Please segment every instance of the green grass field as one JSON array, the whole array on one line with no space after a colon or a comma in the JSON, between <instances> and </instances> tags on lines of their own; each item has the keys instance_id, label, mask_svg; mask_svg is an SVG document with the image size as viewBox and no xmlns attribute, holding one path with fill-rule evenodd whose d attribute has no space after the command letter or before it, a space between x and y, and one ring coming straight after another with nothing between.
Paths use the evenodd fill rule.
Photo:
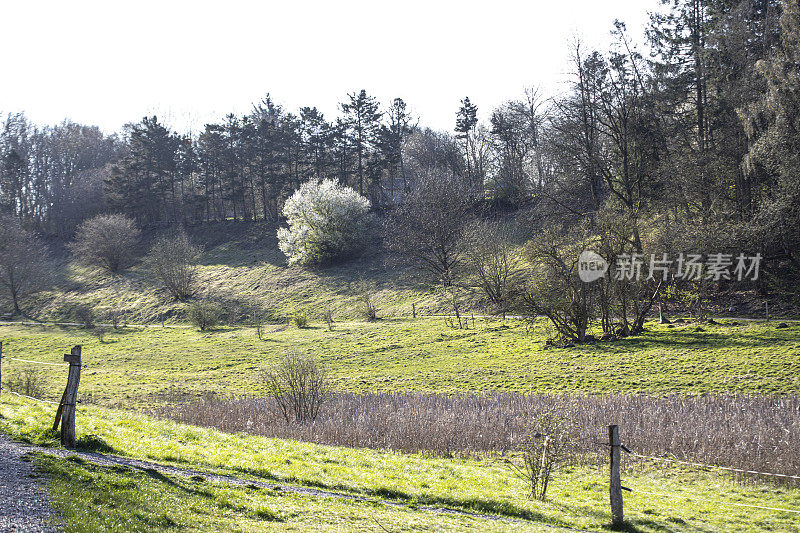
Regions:
<instances>
[{"instance_id":1,"label":"green grass field","mask_svg":"<svg viewBox=\"0 0 800 533\"><path fill-rule=\"evenodd\" d=\"M204 333L190 327L127 327L109 331L102 338L82 327L47 325L0 325L3 382L26 377L27 370L36 370L44 397L58 399L66 380L66 369L17 361L59 362L74 344L84 346L77 434L97 436L115 454L258 480L328 489L367 496L370 502L355 502L177 478L134 469L102 467L80 461L36 455L31 458L48 478L51 495L69 531L548 531L545 525L600 530L609 526L606 472L586 467L574 467L558 475L546 503L530 501L523 483L493 456L459 459L325 446L216 431L148 418L135 412L170 402L194 399L208 392L237 396L266 394L260 371L290 350L317 356L327 367L336 391L525 392L696 394L705 392L800 393L800 323L781 329L773 323L711 324L648 325L645 334L621 340L566 348L545 347L548 322L475 318L468 329L453 329L441 318L410 318L412 303L421 314L448 312L446 303L410 269L391 264L379 249L350 262L318 270L287 267L276 245L273 225L228 225L199 229L194 237L205 246L200 268L201 296L223 302L228 313L241 315L257 305L278 321L301 309L313 319L304 330L281 322L267 326L262 340L251 327L228 326ZM797 514L725 505L722 501L800 510L800 490L756 482L741 484L724 475L678 469L650 470L628 465L622 483L638 492L625 494L631 531L797 531ZM130 322L184 324L186 304L170 300L138 265L113 278L61 261L55 287L29 303L39 318L70 320L76 304L90 305L100 317L111 309L123 311ZM57 436L47 429L55 409L3 393L0 403L0 431L36 444L55 446ZM420 511L421 504L527 519L530 524L514 524ZM362 278L372 284L380 321L360 322L361 295L354 285ZM464 308L479 313L483 304L478 291L465 294ZM329 308L337 319L332 332L319 319ZM379 498L401 503L400 508L380 504Z\"/></svg>"},{"instance_id":2,"label":"green grass field","mask_svg":"<svg viewBox=\"0 0 800 533\"><path fill-rule=\"evenodd\" d=\"M5 357L55 362L75 344L83 344L83 359L87 366L81 380L81 397L106 406L137 407L161 403L165 398L194 397L208 391L235 395L264 393L260 370L290 350L316 355L328 366L337 391L565 391L589 393L620 391L656 393L745 392L800 392L800 323L781 330L771 324L749 323L740 326L704 325L700 333L693 324L671 328L651 323L644 335L615 341L574 347L545 349L542 327L531 328L519 320L475 320L475 329L461 330L448 327L442 319L386 319L373 322L338 322L332 332L318 322L305 329L271 325L261 341L252 328L226 328L204 333L191 328L129 328L109 333L102 342L82 327L0 325ZM66 373L62 368L36 365L43 379L48 397L55 398L61 391ZM32 365L5 359L3 367L3 381Z\"/></svg>"},{"instance_id":3,"label":"green grass field","mask_svg":"<svg viewBox=\"0 0 800 533\"><path fill-rule=\"evenodd\" d=\"M588 468L571 468L557 475L545 503L527 499L525 485L496 459L448 459L380 451L331 447L238 434L232 435L97 407L80 407L77 413L78 435L94 434L115 454L252 479L335 490L403 503L406 507L394 509L378 503L354 503L182 480L140 471L99 467L74 461L37 457L36 462L49 478L55 502L71 531L167 531L176 529L250 531L313 530L377 531L374 518L389 531L525 531L524 527L481 520L441 516L414 509L424 504L531 520L530 531L539 531L542 524L597 530L609 524L606 472ZM729 506L725 502L800 510L800 489L757 483L739 484L724 475L679 470L652 471L626 467L622 484L635 490L670 494L668 498L635 492L626 494L626 511L631 531L796 531L796 513ZM54 408L3 394L0 404L0 430L24 441L54 446L56 437L50 428Z\"/></svg>"}]
</instances>

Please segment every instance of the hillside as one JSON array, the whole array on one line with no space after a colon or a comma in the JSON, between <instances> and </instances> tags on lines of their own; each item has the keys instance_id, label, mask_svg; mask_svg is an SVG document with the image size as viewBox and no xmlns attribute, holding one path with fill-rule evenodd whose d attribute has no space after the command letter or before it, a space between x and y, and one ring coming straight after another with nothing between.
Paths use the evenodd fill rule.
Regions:
<instances>
[{"instance_id":1,"label":"hillside","mask_svg":"<svg viewBox=\"0 0 800 533\"><path fill-rule=\"evenodd\" d=\"M281 323L300 310L313 319L321 319L328 309L339 320L361 320L365 287L382 317L410 317L414 306L418 314L452 314L450 297L434 287L433 280L413 267L400 262L386 251L378 239L374 239L360 256L336 264L313 268L288 266L284 255L278 248L276 235L277 225L265 222L247 223L224 222L206 224L187 228L193 241L203 246L204 251L200 260L197 298L211 300L221 304L227 324L247 324L254 309L258 309L268 322ZM176 302L155 282L140 262L115 277L74 264L61 241L52 241L51 246L53 286L26 303L26 309L33 318L44 321L75 321L78 306L90 306L100 322L107 322L110 311L121 312L122 320L134 324L185 323L188 302ZM769 302L770 316L798 317L797 305L774 297L766 298L751 291L732 290L709 294L708 310L714 316L735 316L764 317L765 302ZM466 287L460 294L461 309L466 314L485 314L489 306L475 279L465 278L461 281ZM142 257L160 232L151 229L144 234L138 252ZM664 308L671 313L685 313L686 309L677 301L667 301ZM10 311L9 304L0 297L0 316ZM522 238L517 244L517 253L524 259ZM520 282L526 275L524 271L516 273Z\"/></svg>"},{"instance_id":2,"label":"hillside","mask_svg":"<svg viewBox=\"0 0 800 533\"><path fill-rule=\"evenodd\" d=\"M228 222L203 225L187 229L193 240L205 248L200 263L198 297L214 300L222 304L230 323L241 323L254 307L262 309L270 322L282 322L296 311L305 311L309 316L321 318L325 310L330 309L337 318L348 319L359 318L363 292L359 288L359 282L366 282L382 316L411 316L413 303L419 312L429 314L447 312L447 306L414 269L395 263L377 242L373 242L362 255L344 263L312 269L288 266L277 245L276 225L268 223L239 223ZM91 306L100 318L112 310L119 310L130 323L173 323L185 321L186 303L177 302L156 285L140 263L117 276L110 276L73 264L59 244L53 246L56 259L55 288L42 293L28 306L36 318L42 320L74 320L76 306L81 304ZM464 307L475 312L482 311L482 299L476 290L465 296ZM151 231L144 236L141 252L146 251L150 242L159 233Z\"/></svg>"}]
</instances>

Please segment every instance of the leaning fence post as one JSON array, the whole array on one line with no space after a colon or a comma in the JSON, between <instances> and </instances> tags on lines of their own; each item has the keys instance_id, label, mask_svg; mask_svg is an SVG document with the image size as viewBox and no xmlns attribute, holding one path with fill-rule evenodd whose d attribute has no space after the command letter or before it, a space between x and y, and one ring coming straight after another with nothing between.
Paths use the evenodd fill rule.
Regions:
<instances>
[{"instance_id":1,"label":"leaning fence post","mask_svg":"<svg viewBox=\"0 0 800 533\"><path fill-rule=\"evenodd\" d=\"M610 464L610 500L613 526L622 526L624 521L622 490L620 476L620 450L621 444L617 425L609 425L609 432Z\"/></svg>"},{"instance_id":2,"label":"leaning fence post","mask_svg":"<svg viewBox=\"0 0 800 533\"><path fill-rule=\"evenodd\" d=\"M77 398L77 392L80 379L81 363L81 346L79 345L72 348L71 353L64 356L64 361L70 363L69 370L67 387L65 391L62 403L63 407L63 412L61 428L61 444L66 447L74 448L76 439L75 432L75 417Z\"/></svg>"}]
</instances>

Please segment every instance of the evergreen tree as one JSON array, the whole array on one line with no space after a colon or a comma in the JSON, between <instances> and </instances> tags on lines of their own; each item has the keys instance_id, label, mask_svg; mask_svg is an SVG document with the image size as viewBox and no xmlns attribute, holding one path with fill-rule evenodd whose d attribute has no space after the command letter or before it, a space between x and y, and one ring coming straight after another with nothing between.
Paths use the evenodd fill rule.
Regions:
<instances>
[{"instance_id":1,"label":"evergreen tree","mask_svg":"<svg viewBox=\"0 0 800 533\"><path fill-rule=\"evenodd\" d=\"M397 202L396 193L398 179L405 181L405 171L403 157L403 146L413 128L411 124L412 118L407 109L406 103L400 98L395 98L392 103L387 113L388 123L381 126L379 134L379 149L381 153L382 165L387 171L388 195L390 203Z\"/></svg>"},{"instance_id":2,"label":"evergreen tree","mask_svg":"<svg viewBox=\"0 0 800 533\"><path fill-rule=\"evenodd\" d=\"M367 95L366 91L362 89L359 93L348 94L349 101L340 105L344 115L344 123L347 127L349 139L356 154L357 174L359 194L364 195L365 167L374 145L382 114L379 110L379 104L375 98Z\"/></svg>"},{"instance_id":3,"label":"evergreen tree","mask_svg":"<svg viewBox=\"0 0 800 533\"><path fill-rule=\"evenodd\" d=\"M480 184L482 190L483 183L477 184L474 176L475 156L475 134L478 123L477 113L478 107L471 103L469 97L465 97L461 102L461 106L457 114L456 125L455 129L456 133L456 138L463 141L464 149L464 155L467 165L467 179L473 188L475 192Z\"/></svg>"}]
</instances>

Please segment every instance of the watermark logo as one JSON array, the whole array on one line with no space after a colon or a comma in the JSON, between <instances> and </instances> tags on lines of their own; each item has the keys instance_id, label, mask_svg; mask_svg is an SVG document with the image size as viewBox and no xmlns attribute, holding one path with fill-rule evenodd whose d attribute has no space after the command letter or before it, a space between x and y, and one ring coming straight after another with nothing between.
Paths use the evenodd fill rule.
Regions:
<instances>
[{"instance_id":1,"label":"watermark logo","mask_svg":"<svg viewBox=\"0 0 800 533\"><path fill-rule=\"evenodd\" d=\"M582 281L587 283L598 280L604 276L609 267L608 262L600 255L590 250L585 250L579 255L578 264L578 273L579 277Z\"/></svg>"},{"instance_id":2,"label":"watermark logo","mask_svg":"<svg viewBox=\"0 0 800 533\"><path fill-rule=\"evenodd\" d=\"M670 258L667 253L646 255L634 253L630 254L621 254L614 258L612 279L633 281L659 279L666 281L671 276L675 279L690 281L708 280L718 282L722 280L731 280L742 281L747 279L755 281L759 278L761 257L758 253L754 255L714 253L705 255L680 253L677 257ZM588 283L602 278L609 269L609 263L598 254L590 250L585 250L578 257L578 275L581 280Z\"/></svg>"}]
</instances>

